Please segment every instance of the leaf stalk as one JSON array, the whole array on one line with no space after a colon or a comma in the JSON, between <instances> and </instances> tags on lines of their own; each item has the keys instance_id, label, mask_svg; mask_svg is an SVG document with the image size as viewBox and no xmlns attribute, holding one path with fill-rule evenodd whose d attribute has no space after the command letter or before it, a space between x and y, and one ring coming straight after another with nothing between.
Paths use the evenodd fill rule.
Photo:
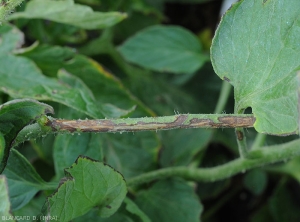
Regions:
<instances>
[{"instance_id":1,"label":"leaf stalk","mask_svg":"<svg viewBox=\"0 0 300 222\"><path fill-rule=\"evenodd\" d=\"M258 157L256 158L240 158L219 166L208 168L198 168L198 169L182 166L165 168L147 173L145 173L127 180L127 186L133 186L149 182L160 179L164 179L172 177L180 177L189 180L193 181L212 182L225 179L242 172L243 173L247 170L257 167L259 167L273 163L285 161L290 158L293 158L300 155L300 139L288 143L266 147L264 147L258 150L254 150L249 152L249 156Z\"/></svg>"},{"instance_id":2,"label":"leaf stalk","mask_svg":"<svg viewBox=\"0 0 300 222\"><path fill-rule=\"evenodd\" d=\"M148 131L166 130L175 129L200 128L232 128L241 127L246 128L253 127L255 120L254 115L215 114L179 114L179 115L159 117L128 118L114 119L85 120L65 120L49 118L49 120L46 124L47 127L51 127L52 131L64 132L68 132L72 133L77 132L125 132Z\"/></svg>"}]
</instances>

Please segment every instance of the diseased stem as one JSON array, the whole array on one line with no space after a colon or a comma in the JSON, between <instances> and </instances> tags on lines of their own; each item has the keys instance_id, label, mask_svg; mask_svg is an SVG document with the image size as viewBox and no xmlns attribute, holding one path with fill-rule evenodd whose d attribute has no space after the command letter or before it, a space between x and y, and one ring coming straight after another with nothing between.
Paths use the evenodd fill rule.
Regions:
<instances>
[{"instance_id":1,"label":"diseased stem","mask_svg":"<svg viewBox=\"0 0 300 222\"><path fill-rule=\"evenodd\" d=\"M13 146L17 146L18 144L31 139L35 139L50 133L71 133L94 132L127 132L168 130L172 129L203 128L218 128L253 127L255 119L252 115L248 115L240 114L242 115L224 114L182 114L180 115L157 117L131 118L111 119L85 120L72 120L56 119L44 116L39 119L37 123L27 126L22 130L20 132L14 142Z\"/></svg>"},{"instance_id":2,"label":"diseased stem","mask_svg":"<svg viewBox=\"0 0 300 222\"><path fill-rule=\"evenodd\" d=\"M180 115L157 117L129 118L113 119L85 120L64 120L49 118L48 122L44 125L52 128L52 131L58 131L62 132L65 131L73 133L74 132L125 132L166 130L182 128L182 129L191 128L229 128L244 127L242 128L252 127L256 119L251 115L215 114L180 114Z\"/></svg>"},{"instance_id":3,"label":"diseased stem","mask_svg":"<svg viewBox=\"0 0 300 222\"><path fill-rule=\"evenodd\" d=\"M237 142L240 156L242 158L247 158L250 156L248 155L249 151L247 145L246 138L243 127L236 127L235 131L236 137ZM237 109L237 107L235 107L235 113L238 114L243 114L245 110L243 109Z\"/></svg>"},{"instance_id":4,"label":"diseased stem","mask_svg":"<svg viewBox=\"0 0 300 222\"><path fill-rule=\"evenodd\" d=\"M260 158L253 159L249 158L250 159L240 158L232 161L222 165L210 168L198 168L198 169L186 167L175 167L165 168L140 175L127 180L127 185L132 186L149 182L160 179L163 179L171 177L179 177L183 178L187 180L208 182L212 182L230 177L241 172L257 167L277 162L285 161L286 160L300 155L300 139L288 143L267 147L258 150L250 151L251 156L255 156Z\"/></svg>"},{"instance_id":5,"label":"diseased stem","mask_svg":"<svg viewBox=\"0 0 300 222\"><path fill-rule=\"evenodd\" d=\"M192 128L199 127L210 128L231 127L241 129L236 126L245 127L252 127L255 119L252 115L214 114L205 115L201 114L185 114L181 115L162 117L129 118L125 119L83 120L64 120L54 119L50 117L42 116L37 123L25 127L19 134L14 142L14 146L26 140L40 137L49 133L104 132L114 132L150 130L162 130L178 128ZM216 167L200 169L188 167L173 167L161 169L146 173L130 179L127 182L128 186L131 186L169 177L181 177L187 180L200 181L214 181L224 179L236 174L252 168L282 161L300 155L300 139L288 143L252 150L248 154L250 158L240 158Z\"/></svg>"}]
</instances>

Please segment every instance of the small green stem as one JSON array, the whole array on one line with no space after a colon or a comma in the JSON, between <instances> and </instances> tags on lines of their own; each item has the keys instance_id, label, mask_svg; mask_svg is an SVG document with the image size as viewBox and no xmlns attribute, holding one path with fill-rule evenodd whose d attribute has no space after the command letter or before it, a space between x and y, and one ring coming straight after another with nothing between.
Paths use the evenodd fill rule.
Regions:
<instances>
[{"instance_id":1,"label":"small green stem","mask_svg":"<svg viewBox=\"0 0 300 222\"><path fill-rule=\"evenodd\" d=\"M223 113L221 112L225 110L224 109L227 103L228 99L229 98L232 86L228 82L224 81L222 81L222 85L218 100L214 113Z\"/></svg>"},{"instance_id":2,"label":"small green stem","mask_svg":"<svg viewBox=\"0 0 300 222\"><path fill-rule=\"evenodd\" d=\"M249 151L247 147L246 139L244 131L244 129L239 127L240 128L236 128L235 130L237 141L240 157L245 158L249 157L248 156L248 153Z\"/></svg>"},{"instance_id":3,"label":"small green stem","mask_svg":"<svg viewBox=\"0 0 300 222\"><path fill-rule=\"evenodd\" d=\"M41 189L44 190L56 190L58 186L58 183L54 182L45 182L42 187Z\"/></svg>"},{"instance_id":4,"label":"small green stem","mask_svg":"<svg viewBox=\"0 0 300 222\"><path fill-rule=\"evenodd\" d=\"M253 168L258 167L277 162L284 161L287 159L295 157L300 155L300 139L288 143L267 147L258 150L250 151L249 154L260 158L250 159L240 158L227 163L226 164L210 168L198 169L186 167L175 167L165 168L154 171L147 173L131 178L127 180L127 185L132 186L149 182L154 180L167 178L172 177L180 177L189 180L196 181L211 182L224 179Z\"/></svg>"},{"instance_id":5,"label":"small green stem","mask_svg":"<svg viewBox=\"0 0 300 222\"><path fill-rule=\"evenodd\" d=\"M258 133L257 134L251 148L251 150L257 149L261 147L261 145L262 147L264 143L266 138L266 134Z\"/></svg>"},{"instance_id":6,"label":"small green stem","mask_svg":"<svg viewBox=\"0 0 300 222\"><path fill-rule=\"evenodd\" d=\"M176 129L199 128L224 128L247 127L252 127L255 119L252 115L248 115L240 114L242 115L224 114L180 114L180 115L157 117L129 118L113 119L79 120L72 120L56 119L44 116L39 119L38 123L27 126L20 132L14 142L14 146L25 141L41 137L51 133L71 133L94 132L124 132L151 131Z\"/></svg>"}]
</instances>

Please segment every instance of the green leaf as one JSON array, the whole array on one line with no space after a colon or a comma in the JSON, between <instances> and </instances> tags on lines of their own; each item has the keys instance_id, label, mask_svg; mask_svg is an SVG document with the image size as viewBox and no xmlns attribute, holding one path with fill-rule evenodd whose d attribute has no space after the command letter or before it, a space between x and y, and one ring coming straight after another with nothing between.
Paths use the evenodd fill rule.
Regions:
<instances>
[{"instance_id":1,"label":"green leaf","mask_svg":"<svg viewBox=\"0 0 300 222\"><path fill-rule=\"evenodd\" d=\"M24 12L19 12L12 14L9 18L9 20L18 19L20 18L35 19L39 18L57 22L67 24L86 29L101 29L109 27L121 21L126 18L126 14L121 13L117 12L109 12L105 13L101 12L94 12L90 7L78 4L74 4L73 0L63 1L41 0L33 0L27 3L26 8Z\"/></svg>"},{"instance_id":2,"label":"green leaf","mask_svg":"<svg viewBox=\"0 0 300 222\"><path fill-rule=\"evenodd\" d=\"M110 165L123 174L126 179L154 169L156 162L156 158L158 155L160 144L157 138L153 132L140 132L133 134L124 134L120 135L116 134L109 134L103 135L103 150L106 161Z\"/></svg>"},{"instance_id":3,"label":"green leaf","mask_svg":"<svg viewBox=\"0 0 300 222\"><path fill-rule=\"evenodd\" d=\"M287 163L282 164L278 164L267 168L269 171L279 173L290 175L292 177L300 183L300 173L298 169L300 168L300 157L297 157L293 159L288 161Z\"/></svg>"},{"instance_id":4,"label":"green leaf","mask_svg":"<svg viewBox=\"0 0 300 222\"><path fill-rule=\"evenodd\" d=\"M64 173L64 169L71 165L77 159L79 155L84 155L92 157L96 160L101 161L103 160L102 141L100 135L90 134L83 134L79 135L60 135L56 136L53 151L55 171L56 171L56 177L59 178L63 177Z\"/></svg>"},{"instance_id":5,"label":"green leaf","mask_svg":"<svg viewBox=\"0 0 300 222\"><path fill-rule=\"evenodd\" d=\"M299 15L300 1L296 0L278 0L252 1L242 0L236 4L224 15L213 40L211 51L211 59L215 70L220 78L228 81L234 86L235 100L235 113L240 113L248 107L251 107L256 120L254 126L257 131L263 133L281 135L293 134L298 132L298 111L297 107L298 101L297 91L298 87L295 77L296 73L300 66L300 46L299 42L300 30L300 20Z\"/></svg>"},{"instance_id":6,"label":"green leaf","mask_svg":"<svg viewBox=\"0 0 300 222\"><path fill-rule=\"evenodd\" d=\"M34 218L38 219L37 215L40 215L41 209L45 201L46 197L43 193L41 193L34 198L27 204L25 206L18 210L13 212L14 216L19 216L18 221L19 222L28 222L28 217L34 221Z\"/></svg>"},{"instance_id":7,"label":"green leaf","mask_svg":"<svg viewBox=\"0 0 300 222\"><path fill-rule=\"evenodd\" d=\"M0 66L1 68L0 73L1 79L0 86L0 90L8 94L14 98L31 98L39 100L44 100L57 102L70 107L80 112L86 116L94 118L104 118L105 114L113 113L115 118L119 113L122 115L131 111L121 110L113 106L102 105L98 103L98 107L94 105L97 104L96 100L90 91L81 80L74 76L61 72L57 79L44 76L34 63L27 58L14 56L9 54L0 54ZM76 87L65 82L77 83ZM5 31L14 33L14 29L8 29ZM60 80L66 80L64 82Z\"/></svg>"},{"instance_id":8,"label":"green leaf","mask_svg":"<svg viewBox=\"0 0 300 222\"><path fill-rule=\"evenodd\" d=\"M6 180L5 176L0 175L0 200L1 198L0 207L0 215L1 216L0 218L1 222L2 217L8 217L12 216L10 212L10 202L8 193L8 189ZM16 221L14 220L4 220L7 221Z\"/></svg>"},{"instance_id":9,"label":"green leaf","mask_svg":"<svg viewBox=\"0 0 300 222\"><path fill-rule=\"evenodd\" d=\"M91 220L95 221L96 220L100 222L151 222L148 216L140 210L136 204L133 201L126 197L122 205L119 209L115 214L108 218L101 218L100 220L99 215L98 217L95 210L93 213L93 211L88 214L87 217L80 218L80 220L78 217L78 221Z\"/></svg>"},{"instance_id":10,"label":"green leaf","mask_svg":"<svg viewBox=\"0 0 300 222\"><path fill-rule=\"evenodd\" d=\"M75 55L75 51L70 48L66 47L53 46L47 45L41 45L34 47L35 48L28 49L21 54L20 55L24 56L34 61L37 66L41 69L44 75L54 77L56 76L58 71L63 65L66 61L70 61L74 56Z\"/></svg>"},{"instance_id":11,"label":"green leaf","mask_svg":"<svg viewBox=\"0 0 300 222\"><path fill-rule=\"evenodd\" d=\"M21 47L24 41L24 36L22 32L13 26L8 24L4 24L0 26L0 34L1 38L0 45L0 55L3 55L12 51L17 48Z\"/></svg>"},{"instance_id":12,"label":"green leaf","mask_svg":"<svg viewBox=\"0 0 300 222\"><path fill-rule=\"evenodd\" d=\"M5 151L6 144L5 143L4 135L0 132L0 160L2 161L6 154Z\"/></svg>"},{"instance_id":13,"label":"green leaf","mask_svg":"<svg viewBox=\"0 0 300 222\"><path fill-rule=\"evenodd\" d=\"M41 178L33 167L24 156L14 149L10 150L10 157L8 161L7 165L3 173L7 178L9 191L12 210L16 210L19 209L28 203L35 195L38 191L43 190L49 189L49 188L45 181Z\"/></svg>"},{"instance_id":14,"label":"green leaf","mask_svg":"<svg viewBox=\"0 0 300 222\"><path fill-rule=\"evenodd\" d=\"M188 113L199 112L199 106L200 108L201 111L205 105L195 99L192 95L187 93L183 90L173 84L170 84L170 81L166 80L163 75L159 76L148 72L143 70L129 65L128 72L130 76L124 83L134 94L139 96L142 101L153 110L154 110L157 115L174 115L174 112L184 113Z\"/></svg>"},{"instance_id":15,"label":"green leaf","mask_svg":"<svg viewBox=\"0 0 300 222\"><path fill-rule=\"evenodd\" d=\"M5 139L5 148L1 147L1 158L2 156L0 167L0 172L2 172L6 165L10 150L14 145L14 141L19 131L36 119L45 114L54 112L52 108L48 105L32 100L26 99L21 100L14 100L6 103L0 106L0 132L4 138L1 139L2 145Z\"/></svg>"},{"instance_id":16,"label":"green leaf","mask_svg":"<svg viewBox=\"0 0 300 222\"><path fill-rule=\"evenodd\" d=\"M258 222L273 221L272 216L271 217L270 213L268 209L268 205L266 204L262 206L253 214L252 213L251 221L249 222Z\"/></svg>"},{"instance_id":17,"label":"green leaf","mask_svg":"<svg viewBox=\"0 0 300 222\"><path fill-rule=\"evenodd\" d=\"M212 131L204 129L188 129L186 130L178 130L166 131L162 132L162 136L163 146L164 146L161 152L161 157L160 161L163 167L172 166L180 166L189 164L195 154L204 149L208 143L211 138L210 138Z\"/></svg>"},{"instance_id":18,"label":"green leaf","mask_svg":"<svg viewBox=\"0 0 300 222\"><path fill-rule=\"evenodd\" d=\"M157 71L179 73L193 73L203 65L207 58L202 52L202 46L196 37L190 32L180 27L172 26L165 26L157 25L145 29L140 32L126 41L119 49L120 52L127 61L137 64L145 68L148 68Z\"/></svg>"},{"instance_id":19,"label":"green leaf","mask_svg":"<svg viewBox=\"0 0 300 222\"><path fill-rule=\"evenodd\" d=\"M176 2L184 4L184 3L187 4L197 4L204 3L209 1L211 0L164 0L167 2Z\"/></svg>"},{"instance_id":20,"label":"green leaf","mask_svg":"<svg viewBox=\"0 0 300 222\"><path fill-rule=\"evenodd\" d=\"M100 134L83 133L81 134L78 133L73 135L65 135L61 134L56 136L54 140L53 148L53 152L54 166L56 174L56 179L59 179L64 176L64 169L68 167L74 163L78 157L78 156L83 155L93 157L93 159L99 161L103 161L104 156L103 155L103 151L102 138ZM78 119L82 118L82 114L79 113L74 110L67 109L67 107L60 105L57 109L57 114L59 118L72 119Z\"/></svg>"},{"instance_id":21,"label":"green leaf","mask_svg":"<svg viewBox=\"0 0 300 222\"><path fill-rule=\"evenodd\" d=\"M151 221L147 215L142 211L139 208L131 199L127 198L126 199L125 197L124 202L126 205L126 210L131 213L137 216L141 219L142 222L151 222Z\"/></svg>"},{"instance_id":22,"label":"green leaf","mask_svg":"<svg viewBox=\"0 0 300 222\"><path fill-rule=\"evenodd\" d=\"M156 183L149 189L145 191L140 192L136 197L135 201L141 210L145 212L152 221L165 221L180 222L184 221L195 222L199 222L200 215L201 215L203 208L197 197L194 192L193 188L189 186L186 182L179 180L163 180Z\"/></svg>"},{"instance_id":23,"label":"green leaf","mask_svg":"<svg viewBox=\"0 0 300 222\"><path fill-rule=\"evenodd\" d=\"M300 207L299 203L297 203L297 199L294 198L295 193L294 195L291 191L290 193L290 188L286 185L282 183L279 183L270 199L268 200L269 210L273 219L272 221L278 222L287 221L299 221L300 217L299 213Z\"/></svg>"},{"instance_id":24,"label":"green leaf","mask_svg":"<svg viewBox=\"0 0 300 222\"><path fill-rule=\"evenodd\" d=\"M75 222L88 221L109 222L151 222L148 216L138 208L138 207L133 201L126 197L123 202L121 206L115 214L108 218L100 218L98 214L96 209L93 209L88 213L81 217L79 217L74 220Z\"/></svg>"},{"instance_id":25,"label":"green leaf","mask_svg":"<svg viewBox=\"0 0 300 222\"><path fill-rule=\"evenodd\" d=\"M126 183L122 175L109 166L99 162L80 156L73 165L65 170L66 177L62 181L56 192L52 196L48 197L43 210L44 215L54 215L58 217L60 222L69 221L86 213L94 207L98 207L98 212L101 217L108 217L115 213L121 204L127 193Z\"/></svg>"},{"instance_id":26,"label":"green leaf","mask_svg":"<svg viewBox=\"0 0 300 222\"><path fill-rule=\"evenodd\" d=\"M260 169L255 169L248 172L247 173L244 178L244 183L246 188L251 191L254 195L259 195L263 193L266 188L267 184L267 176L265 172Z\"/></svg>"},{"instance_id":27,"label":"green leaf","mask_svg":"<svg viewBox=\"0 0 300 222\"><path fill-rule=\"evenodd\" d=\"M118 117L127 115L133 111L136 115L143 116L153 114L125 88L119 79L109 72L100 64L93 60L83 55L72 55L71 49L64 47L64 48L56 46L57 47L42 45L33 49L22 54L22 55L31 59L42 69L43 73L48 73L53 76L57 74L55 73L50 74L49 71L55 67L56 71L61 68L65 70L82 81L89 89L92 93L95 100L93 105L101 108L106 117ZM71 81L65 81L69 85L74 86ZM63 79L61 75L59 79ZM67 58L67 61L63 61Z\"/></svg>"},{"instance_id":28,"label":"green leaf","mask_svg":"<svg viewBox=\"0 0 300 222\"><path fill-rule=\"evenodd\" d=\"M9 55L4 56L0 56L0 64L1 68L0 75L1 75L0 90L8 94L14 98L31 98L39 100L55 101L66 105L93 118L103 118L104 116L101 111L101 110L94 106L95 100L92 95L88 93L86 87L82 87L79 89L64 83L56 79L43 76L39 69L29 60L25 58ZM76 79L76 77L69 77Z\"/></svg>"},{"instance_id":29,"label":"green leaf","mask_svg":"<svg viewBox=\"0 0 300 222\"><path fill-rule=\"evenodd\" d=\"M162 12L164 7L164 6L168 5L165 3L172 3L170 4L174 3L185 4L199 4L211 1L212 0L146 0L144 1L148 3L148 4L153 6L161 10ZM181 15L180 15L181 17L183 16Z\"/></svg>"},{"instance_id":30,"label":"green leaf","mask_svg":"<svg viewBox=\"0 0 300 222\"><path fill-rule=\"evenodd\" d=\"M103 111L106 116L115 118L121 116L127 115L132 112L137 104L137 113L143 113L138 115L144 116L146 112L149 114L149 110L129 92L123 85L121 81L117 79L114 75L107 71L105 69L102 65L91 59L85 56L81 55L76 55L73 59L68 62L64 64L63 68L67 71L71 73L75 76L81 79L88 87L92 92L95 98L95 105L103 107Z\"/></svg>"}]
</instances>

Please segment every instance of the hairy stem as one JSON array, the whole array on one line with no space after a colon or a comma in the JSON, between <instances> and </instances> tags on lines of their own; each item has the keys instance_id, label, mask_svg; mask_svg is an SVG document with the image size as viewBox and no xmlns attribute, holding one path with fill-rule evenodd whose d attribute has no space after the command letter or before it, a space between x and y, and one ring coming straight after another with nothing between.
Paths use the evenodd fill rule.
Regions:
<instances>
[{"instance_id":1,"label":"hairy stem","mask_svg":"<svg viewBox=\"0 0 300 222\"><path fill-rule=\"evenodd\" d=\"M285 161L286 160L300 155L300 139L288 143L266 147L262 148L258 150L250 151L251 156L255 156L259 158L254 159L250 159L240 158L219 166L214 167L210 168L198 168L198 169L186 167L175 167L165 168L140 175L127 180L127 185L132 186L145 183L150 182L154 180L167 178L172 177L180 177L189 180L196 181L211 182L224 179L253 168L262 166L277 162Z\"/></svg>"},{"instance_id":2,"label":"hairy stem","mask_svg":"<svg viewBox=\"0 0 300 222\"><path fill-rule=\"evenodd\" d=\"M229 128L244 127L242 128L253 127L255 119L252 115L244 115L222 114L179 114L179 115L159 117L128 118L114 119L85 120L62 120L49 118L49 121L45 125L52 128L53 131L59 131L63 132L65 131L73 133L74 132L125 132L166 130L182 128L182 129L191 128Z\"/></svg>"},{"instance_id":3,"label":"hairy stem","mask_svg":"<svg viewBox=\"0 0 300 222\"><path fill-rule=\"evenodd\" d=\"M244 128L253 127L255 119L252 115L214 114L182 114L173 116L157 117L131 118L111 119L85 120L72 120L56 119L44 116L39 119L37 123L27 126L22 130L19 133L13 144L15 146L25 141L38 138L42 136L43 137L50 133L71 133L94 132L126 132L167 130L180 128L184 129L191 128L227 128L244 127Z\"/></svg>"},{"instance_id":4,"label":"hairy stem","mask_svg":"<svg viewBox=\"0 0 300 222\"><path fill-rule=\"evenodd\" d=\"M24 0L0 0L0 24L5 21L7 16L11 13L12 13L15 8L21 4Z\"/></svg>"}]
</instances>

